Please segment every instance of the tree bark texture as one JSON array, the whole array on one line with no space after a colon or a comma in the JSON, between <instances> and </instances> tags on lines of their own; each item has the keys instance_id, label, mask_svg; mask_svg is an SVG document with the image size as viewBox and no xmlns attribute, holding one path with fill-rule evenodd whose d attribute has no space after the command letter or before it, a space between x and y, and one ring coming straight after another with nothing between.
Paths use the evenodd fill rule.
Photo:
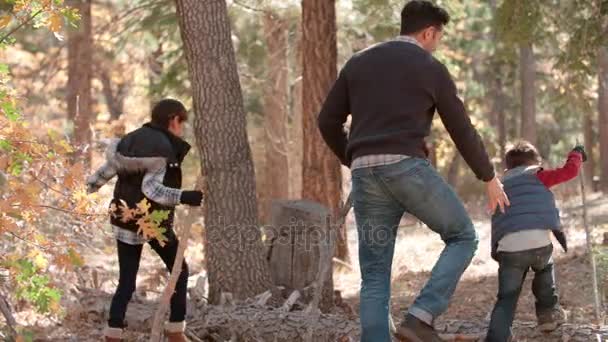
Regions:
<instances>
[{"instance_id":1,"label":"tree bark texture","mask_svg":"<svg viewBox=\"0 0 608 342\"><path fill-rule=\"evenodd\" d=\"M303 65L303 182L302 197L325 205L331 209L332 214L336 217L341 199L341 168L339 160L329 149L324 142L317 127L317 116L328 92L336 79L337 69L336 17L335 0L302 0ZM338 258L348 259L348 250L345 227L341 226L339 230L336 253Z\"/></svg>"},{"instance_id":2,"label":"tree bark texture","mask_svg":"<svg viewBox=\"0 0 608 342\"><path fill-rule=\"evenodd\" d=\"M599 80L598 95L599 132L600 138L600 164L601 174L600 187L603 192L608 192L608 50L605 48L600 49L599 58L598 79Z\"/></svg>"},{"instance_id":3,"label":"tree bark texture","mask_svg":"<svg viewBox=\"0 0 608 342\"><path fill-rule=\"evenodd\" d=\"M261 222L265 224L269 223L271 201L278 199L285 199L289 197L288 129L288 58L287 50L288 46L288 22L272 13L266 13L263 19L264 33L267 49L267 71L264 97L265 115L264 113L265 153L264 173L262 174L264 187L261 192L260 215Z\"/></svg>"},{"instance_id":4,"label":"tree bark texture","mask_svg":"<svg viewBox=\"0 0 608 342\"><path fill-rule=\"evenodd\" d=\"M218 302L222 292L230 292L238 299L252 297L271 288L272 284L268 265L264 257L258 220L253 162L247 138L245 114L235 55L231 39L231 29L225 0L176 0L178 19L193 91L194 126L197 146L200 152L203 177L204 205L204 248L209 278L209 298L212 303Z\"/></svg>"},{"instance_id":5,"label":"tree bark texture","mask_svg":"<svg viewBox=\"0 0 608 342\"><path fill-rule=\"evenodd\" d=\"M92 29L91 0L71 0L67 3L78 10L81 16L78 27L69 29L68 34L68 68L67 97L68 119L74 122L74 143L79 147L84 147L90 143L92 135L91 126L93 115L91 88L93 69L93 46ZM85 161L90 161L90 147L84 155Z\"/></svg>"},{"instance_id":6,"label":"tree bark texture","mask_svg":"<svg viewBox=\"0 0 608 342\"><path fill-rule=\"evenodd\" d=\"M302 198L302 188L303 182L302 178L303 144L303 120L302 113L303 109L302 96L302 76L303 70L302 47L302 35L301 30L298 30L293 45L295 49L295 64L290 67L294 72L291 78L290 92L291 118L291 123L289 136L290 138L289 168L290 178L290 199L298 199Z\"/></svg>"}]
</instances>

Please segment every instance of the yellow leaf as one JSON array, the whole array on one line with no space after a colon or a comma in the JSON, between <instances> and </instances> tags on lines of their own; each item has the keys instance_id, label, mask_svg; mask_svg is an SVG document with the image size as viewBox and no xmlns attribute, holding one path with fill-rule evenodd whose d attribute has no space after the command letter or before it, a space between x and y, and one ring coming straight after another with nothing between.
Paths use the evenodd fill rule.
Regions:
<instances>
[{"instance_id":1,"label":"yellow leaf","mask_svg":"<svg viewBox=\"0 0 608 342\"><path fill-rule=\"evenodd\" d=\"M12 16L8 14L7 14L0 17L0 29L3 28L4 28L10 24L12 20Z\"/></svg>"},{"instance_id":2,"label":"yellow leaf","mask_svg":"<svg viewBox=\"0 0 608 342\"><path fill-rule=\"evenodd\" d=\"M32 261L35 266L39 269L43 270L47 268L48 264L48 260L44 257L40 251L37 250L33 250L27 255L32 258Z\"/></svg>"},{"instance_id":3,"label":"yellow leaf","mask_svg":"<svg viewBox=\"0 0 608 342\"><path fill-rule=\"evenodd\" d=\"M56 12L54 12L50 15L49 20L49 29L53 32L59 32L61 29L63 25L63 17L60 13Z\"/></svg>"},{"instance_id":4,"label":"yellow leaf","mask_svg":"<svg viewBox=\"0 0 608 342\"><path fill-rule=\"evenodd\" d=\"M144 215L148 213L150 208L151 208L151 204L149 202L145 197L143 200L138 203L137 204L137 209L139 210L139 214Z\"/></svg>"},{"instance_id":5,"label":"yellow leaf","mask_svg":"<svg viewBox=\"0 0 608 342\"><path fill-rule=\"evenodd\" d=\"M58 143L58 146L62 148L63 148L64 152L67 153L73 153L74 151L71 145L64 139Z\"/></svg>"}]
</instances>

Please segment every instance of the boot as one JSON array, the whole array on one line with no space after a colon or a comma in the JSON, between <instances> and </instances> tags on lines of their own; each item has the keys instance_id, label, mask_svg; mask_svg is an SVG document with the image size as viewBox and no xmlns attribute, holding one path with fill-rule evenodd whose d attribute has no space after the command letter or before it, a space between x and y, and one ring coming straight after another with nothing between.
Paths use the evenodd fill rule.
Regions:
<instances>
[{"instance_id":1,"label":"boot","mask_svg":"<svg viewBox=\"0 0 608 342\"><path fill-rule=\"evenodd\" d=\"M170 322L165 325L165 335L169 342L188 342L188 340L185 336L184 331L185 333L185 322Z\"/></svg>"},{"instance_id":2,"label":"boot","mask_svg":"<svg viewBox=\"0 0 608 342\"><path fill-rule=\"evenodd\" d=\"M397 327L397 331L395 335L399 341L410 342L441 342L443 341L435 331L433 327L420 320L414 316L410 314L408 314L403 322Z\"/></svg>"},{"instance_id":3,"label":"boot","mask_svg":"<svg viewBox=\"0 0 608 342\"><path fill-rule=\"evenodd\" d=\"M105 328L104 333L105 342L121 342L122 340L122 335L123 329L119 328L113 328L109 326Z\"/></svg>"},{"instance_id":4,"label":"boot","mask_svg":"<svg viewBox=\"0 0 608 342\"><path fill-rule=\"evenodd\" d=\"M561 324L565 323L566 317L565 313L559 306L552 309L544 311L538 311L537 314L538 325L538 329L543 332L551 332L557 329Z\"/></svg>"}]
</instances>

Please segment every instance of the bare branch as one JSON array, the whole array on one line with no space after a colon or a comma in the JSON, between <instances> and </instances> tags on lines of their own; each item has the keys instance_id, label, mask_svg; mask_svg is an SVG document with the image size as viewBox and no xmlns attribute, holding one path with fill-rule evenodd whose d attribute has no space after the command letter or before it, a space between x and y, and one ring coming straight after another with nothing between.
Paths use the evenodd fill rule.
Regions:
<instances>
[{"instance_id":1,"label":"bare branch","mask_svg":"<svg viewBox=\"0 0 608 342\"><path fill-rule=\"evenodd\" d=\"M41 14L43 10L41 9L40 9L32 15L26 20L24 21L13 29L0 38L0 44L3 43L9 37L24 26L28 24L30 22L36 17L40 14Z\"/></svg>"}]
</instances>

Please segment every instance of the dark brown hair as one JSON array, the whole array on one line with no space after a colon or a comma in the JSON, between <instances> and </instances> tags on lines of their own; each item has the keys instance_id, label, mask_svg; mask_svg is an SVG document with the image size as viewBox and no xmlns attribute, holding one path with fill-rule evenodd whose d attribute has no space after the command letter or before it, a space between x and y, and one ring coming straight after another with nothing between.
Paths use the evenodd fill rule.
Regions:
<instances>
[{"instance_id":1,"label":"dark brown hair","mask_svg":"<svg viewBox=\"0 0 608 342\"><path fill-rule=\"evenodd\" d=\"M405 35L415 33L432 26L441 30L443 26L448 24L450 20L449 14L442 8L426 0L412 0L405 5L401 13L401 35Z\"/></svg>"},{"instance_id":2,"label":"dark brown hair","mask_svg":"<svg viewBox=\"0 0 608 342\"><path fill-rule=\"evenodd\" d=\"M186 108L180 101L173 99L163 99L154 105L151 116L151 122L164 128L168 128L170 121L175 117L179 117L179 120L183 122L188 120L187 112Z\"/></svg>"},{"instance_id":3,"label":"dark brown hair","mask_svg":"<svg viewBox=\"0 0 608 342\"><path fill-rule=\"evenodd\" d=\"M540 163L542 159L535 146L530 143L530 142L522 140L517 142L507 150L505 157L506 165L507 169L512 169L521 166L532 165Z\"/></svg>"}]
</instances>

